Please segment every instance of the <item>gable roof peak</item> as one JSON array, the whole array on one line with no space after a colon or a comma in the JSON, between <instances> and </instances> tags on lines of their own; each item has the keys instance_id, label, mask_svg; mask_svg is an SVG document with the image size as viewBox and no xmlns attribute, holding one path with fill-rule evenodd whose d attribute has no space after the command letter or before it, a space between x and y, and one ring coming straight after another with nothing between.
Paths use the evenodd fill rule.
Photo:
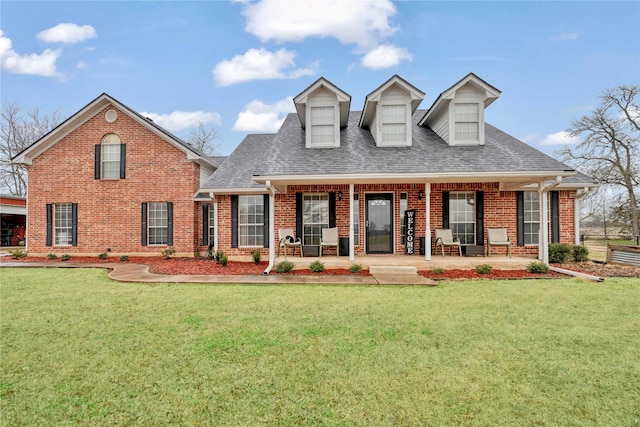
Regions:
<instances>
[{"instance_id":1,"label":"gable roof peak","mask_svg":"<svg viewBox=\"0 0 640 427\"><path fill-rule=\"evenodd\" d=\"M411 113L415 112L415 111L424 98L425 93L421 91L397 74L395 74L366 96L359 124L359 127L368 126L375 115L375 108L383 93L393 86L398 86L409 95L411 103Z\"/></svg>"},{"instance_id":2,"label":"gable roof peak","mask_svg":"<svg viewBox=\"0 0 640 427\"><path fill-rule=\"evenodd\" d=\"M346 126L351 102L351 96L347 93L332 83L324 77L320 77L313 83L300 93L293 98L293 101L302 127L304 128L306 124L305 112L309 96L320 89L325 89L331 92L335 95L339 105L340 111L340 121L341 127Z\"/></svg>"}]
</instances>

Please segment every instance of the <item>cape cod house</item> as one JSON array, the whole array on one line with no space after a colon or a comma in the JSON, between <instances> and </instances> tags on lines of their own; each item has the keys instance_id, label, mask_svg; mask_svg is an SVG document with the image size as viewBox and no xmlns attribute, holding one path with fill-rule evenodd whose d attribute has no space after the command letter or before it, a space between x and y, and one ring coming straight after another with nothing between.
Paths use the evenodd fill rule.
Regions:
<instances>
[{"instance_id":1,"label":"cape cod house","mask_svg":"<svg viewBox=\"0 0 640 427\"><path fill-rule=\"evenodd\" d=\"M28 250L40 254L58 251L98 254L107 250L121 254L158 253L170 246L183 255L206 249L209 244L231 256L247 256L254 248L269 248L270 270L276 255L278 229L292 229L310 254L318 247L323 228L337 228L344 256L412 253L430 260L434 229L450 229L463 246L485 249L488 228L506 228L514 254L535 255L546 261L548 242L578 243L577 190L595 185L589 178L485 122L485 109L501 95L499 90L471 73L440 94L427 110L417 109L426 95L396 74L366 96L362 111L351 111L351 95L321 77L293 99L296 112L288 115L276 134L248 135L227 159L209 158L105 93L13 159L29 166Z\"/></svg>"}]
</instances>

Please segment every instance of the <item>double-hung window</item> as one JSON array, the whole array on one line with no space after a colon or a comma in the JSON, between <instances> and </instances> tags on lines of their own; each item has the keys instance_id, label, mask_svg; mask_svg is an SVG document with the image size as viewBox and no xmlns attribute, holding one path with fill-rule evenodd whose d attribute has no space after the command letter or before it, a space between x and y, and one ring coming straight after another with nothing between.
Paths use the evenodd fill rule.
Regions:
<instances>
[{"instance_id":1,"label":"double-hung window","mask_svg":"<svg viewBox=\"0 0 640 427\"><path fill-rule=\"evenodd\" d=\"M61 204L55 204L54 215L54 238L55 246L68 246L72 245L73 231L73 212L71 203L65 203Z\"/></svg>"},{"instance_id":2,"label":"double-hung window","mask_svg":"<svg viewBox=\"0 0 640 427\"><path fill-rule=\"evenodd\" d=\"M207 211L208 215L207 221L208 233L208 242L205 242L205 244L209 244L209 242L213 243L215 234L215 206L214 204L210 204Z\"/></svg>"},{"instance_id":3,"label":"double-hung window","mask_svg":"<svg viewBox=\"0 0 640 427\"><path fill-rule=\"evenodd\" d=\"M169 223L168 206L167 202L150 202L148 205L148 245L168 245L168 227Z\"/></svg>"},{"instance_id":4,"label":"double-hung window","mask_svg":"<svg viewBox=\"0 0 640 427\"><path fill-rule=\"evenodd\" d=\"M449 221L453 236L458 238L463 245L475 245L475 212L474 208L475 200L475 192L451 192L449 198Z\"/></svg>"},{"instance_id":5,"label":"double-hung window","mask_svg":"<svg viewBox=\"0 0 640 427\"><path fill-rule=\"evenodd\" d=\"M125 179L125 169L126 145L122 143L120 137L115 134L111 133L105 135L100 143L95 146L95 179L103 179L107 180L114 179Z\"/></svg>"},{"instance_id":6,"label":"double-hung window","mask_svg":"<svg viewBox=\"0 0 640 427\"><path fill-rule=\"evenodd\" d=\"M325 106L321 107L311 107L311 147L330 147L334 145L335 139L335 114L333 106Z\"/></svg>"},{"instance_id":7,"label":"double-hung window","mask_svg":"<svg viewBox=\"0 0 640 427\"><path fill-rule=\"evenodd\" d=\"M354 232L354 246L360 245L360 232L359 228L360 224L359 201L359 194L354 194L353 206L354 212L354 216L353 218L354 222L353 226Z\"/></svg>"},{"instance_id":8,"label":"double-hung window","mask_svg":"<svg viewBox=\"0 0 640 427\"><path fill-rule=\"evenodd\" d=\"M239 245L246 247L264 247L264 195L243 195L238 197L238 209Z\"/></svg>"},{"instance_id":9,"label":"double-hung window","mask_svg":"<svg viewBox=\"0 0 640 427\"><path fill-rule=\"evenodd\" d=\"M303 194L303 245L319 245L321 238L323 228L329 228L329 197L326 193L323 194Z\"/></svg>"},{"instance_id":10,"label":"double-hung window","mask_svg":"<svg viewBox=\"0 0 640 427\"><path fill-rule=\"evenodd\" d=\"M392 145L405 144L407 139L406 111L407 105L382 105L382 137L383 145Z\"/></svg>"},{"instance_id":11,"label":"double-hung window","mask_svg":"<svg viewBox=\"0 0 640 427\"><path fill-rule=\"evenodd\" d=\"M479 103L456 103L454 112L455 116L455 141L475 141L479 140L479 123L480 119L479 114Z\"/></svg>"},{"instance_id":12,"label":"double-hung window","mask_svg":"<svg viewBox=\"0 0 640 427\"><path fill-rule=\"evenodd\" d=\"M540 209L539 196L538 192L526 191L523 193L524 207L524 245L537 245L539 242L540 216Z\"/></svg>"}]
</instances>

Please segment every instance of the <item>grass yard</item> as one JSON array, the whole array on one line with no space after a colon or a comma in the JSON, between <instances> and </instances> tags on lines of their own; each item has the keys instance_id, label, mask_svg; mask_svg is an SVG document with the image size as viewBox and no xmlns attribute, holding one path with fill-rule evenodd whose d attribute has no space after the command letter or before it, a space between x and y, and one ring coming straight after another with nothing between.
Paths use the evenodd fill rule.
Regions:
<instances>
[{"instance_id":1,"label":"grass yard","mask_svg":"<svg viewBox=\"0 0 640 427\"><path fill-rule=\"evenodd\" d=\"M362 425L487 425L640 426L640 282L636 279L608 279L602 283L568 280L445 282L436 287L284 286L129 284L110 282L103 269L20 269L0 268L1 325L0 366L1 425Z\"/></svg>"}]
</instances>

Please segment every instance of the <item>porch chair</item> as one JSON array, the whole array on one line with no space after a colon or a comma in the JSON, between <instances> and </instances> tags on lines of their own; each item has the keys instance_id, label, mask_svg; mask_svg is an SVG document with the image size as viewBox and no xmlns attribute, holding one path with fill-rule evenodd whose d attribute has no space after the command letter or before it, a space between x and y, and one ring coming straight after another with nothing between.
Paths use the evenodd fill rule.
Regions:
<instances>
[{"instance_id":1,"label":"porch chair","mask_svg":"<svg viewBox=\"0 0 640 427\"><path fill-rule=\"evenodd\" d=\"M280 254L280 248L284 247L285 258L287 255L287 248L292 246L292 255L295 255L295 247L299 248L300 256L303 257L302 242L300 238L296 238L293 229L279 229L278 232L279 237L278 252L278 257Z\"/></svg>"},{"instance_id":2,"label":"porch chair","mask_svg":"<svg viewBox=\"0 0 640 427\"><path fill-rule=\"evenodd\" d=\"M326 228L322 229L322 236L319 249L319 256L322 257L322 248L326 246L333 247L335 246L336 250L336 256L339 256L339 246L338 227L332 228Z\"/></svg>"},{"instance_id":3,"label":"porch chair","mask_svg":"<svg viewBox=\"0 0 640 427\"><path fill-rule=\"evenodd\" d=\"M457 247L458 249L459 256L462 256L461 248L461 244L458 238L453 238L451 229L435 229L435 238L436 236L435 245L435 249L437 253L437 247L441 246L442 255L444 258L444 251L445 247L449 247L451 256L451 248Z\"/></svg>"},{"instance_id":4,"label":"porch chair","mask_svg":"<svg viewBox=\"0 0 640 427\"><path fill-rule=\"evenodd\" d=\"M505 246L506 248L508 257L511 257L511 244L510 240L507 235L507 232L505 228L497 228L493 229L487 229L487 255L490 256L491 254L491 246Z\"/></svg>"}]
</instances>

